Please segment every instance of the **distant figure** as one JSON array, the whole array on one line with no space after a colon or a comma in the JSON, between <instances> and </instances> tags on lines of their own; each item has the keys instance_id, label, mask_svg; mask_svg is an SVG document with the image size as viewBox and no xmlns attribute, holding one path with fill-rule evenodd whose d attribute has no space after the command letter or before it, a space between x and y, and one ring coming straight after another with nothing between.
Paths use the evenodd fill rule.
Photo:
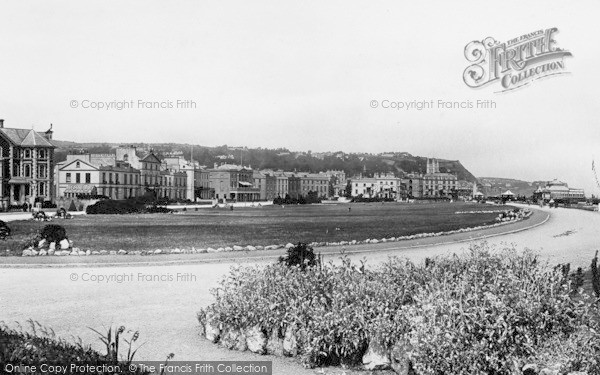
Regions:
<instances>
[{"instance_id":1,"label":"distant figure","mask_svg":"<svg viewBox=\"0 0 600 375\"><path fill-rule=\"evenodd\" d=\"M350 212L351 211L351 207L348 207L348 211Z\"/></svg>"},{"instance_id":2,"label":"distant figure","mask_svg":"<svg viewBox=\"0 0 600 375\"><path fill-rule=\"evenodd\" d=\"M231 205L230 208L231 211L235 210L234 209L233 205Z\"/></svg>"}]
</instances>

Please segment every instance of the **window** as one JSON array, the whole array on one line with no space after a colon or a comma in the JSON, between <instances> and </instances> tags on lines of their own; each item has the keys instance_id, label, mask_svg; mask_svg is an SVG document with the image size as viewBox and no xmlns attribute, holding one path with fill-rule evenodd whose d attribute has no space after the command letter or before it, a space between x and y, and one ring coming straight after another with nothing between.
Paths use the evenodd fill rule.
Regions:
<instances>
[{"instance_id":1,"label":"window","mask_svg":"<svg viewBox=\"0 0 600 375\"><path fill-rule=\"evenodd\" d=\"M86 173L85 176L85 182L89 184L91 181L91 175L90 173Z\"/></svg>"},{"instance_id":2,"label":"window","mask_svg":"<svg viewBox=\"0 0 600 375\"><path fill-rule=\"evenodd\" d=\"M81 178L80 173L76 173L75 178L76 176L76 183L80 183L81 182Z\"/></svg>"},{"instance_id":3,"label":"window","mask_svg":"<svg viewBox=\"0 0 600 375\"><path fill-rule=\"evenodd\" d=\"M78 160L76 163L76 168L80 168L80 163Z\"/></svg>"},{"instance_id":4,"label":"window","mask_svg":"<svg viewBox=\"0 0 600 375\"><path fill-rule=\"evenodd\" d=\"M45 150L41 149L41 151L40 149L38 153L39 157L40 158L45 158Z\"/></svg>"},{"instance_id":5,"label":"window","mask_svg":"<svg viewBox=\"0 0 600 375\"><path fill-rule=\"evenodd\" d=\"M71 173L66 173L66 182L69 183L71 182Z\"/></svg>"},{"instance_id":6,"label":"window","mask_svg":"<svg viewBox=\"0 0 600 375\"><path fill-rule=\"evenodd\" d=\"M26 149L25 152L25 158L29 158L31 157L31 153L29 149Z\"/></svg>"}]
</instances>

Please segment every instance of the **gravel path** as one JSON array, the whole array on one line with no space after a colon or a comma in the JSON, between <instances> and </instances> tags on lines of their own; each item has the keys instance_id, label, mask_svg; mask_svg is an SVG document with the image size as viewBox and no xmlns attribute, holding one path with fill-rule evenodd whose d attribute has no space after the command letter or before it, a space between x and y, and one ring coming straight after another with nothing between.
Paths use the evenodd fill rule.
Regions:
<instances>
[{"instance_id":1,"label":"gravel path","mask_svg":"<svg viewBox=\"0 0 600 375\"><path fill-rule=\"evenodd\" d=\"M141 341L147 343L138 351L138 360L163 360L170 351L176 354L175 360L273 360L274 374L315 374L314 370L304 369L292 360L224 350L199 338L195 312L212 301L209 291L236 261L222 258L219 263L178 264L159 267L140 264L126 267L100 267L96 265L36 268L8 268L4 258L5 267L0 269L0 318L8 323L16 321L24 323L29 317L51 327L62 337L69 338L74 335L100 348L96 336L87 327L100 328L111 324L122 325L141 332ZM528 230L487 238L489 244L501 246L511 242L520 248L528 247L538 251L553 263L570 261L573 266L588 266L595 250L600 247L600 214L572 209L545 209L533 216L538 223L543 222L550 211L550 218L543 224ZM435 242L414 244L419 247L405 247L406 243L386 243L348 249L363 251L351 256L356 259L367 257L370 265L386 260L389 255L400 255L416 260L442 253L463 251L468 245L468 237L438 246ZM94 282L92 278L120 276L123 282L112 281ZM244 261L254 263L272 262L271 255ZM337 258L338 248L328 258ZM147 278L163 279L153 281Z\"/></svg>"}]
</instances>

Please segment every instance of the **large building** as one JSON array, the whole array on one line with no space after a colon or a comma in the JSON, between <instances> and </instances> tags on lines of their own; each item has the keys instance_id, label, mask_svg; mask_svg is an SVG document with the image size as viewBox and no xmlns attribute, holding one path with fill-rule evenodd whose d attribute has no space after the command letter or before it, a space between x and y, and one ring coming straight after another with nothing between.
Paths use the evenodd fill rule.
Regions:
<instances>
[{"instance_id":1,"label":"large building","mask_svg":"<svg viewBox=\"0 0 600 375\"><path fill-rule=\"evenodd\" d=\"M367 198L371 198L398 199L402 198L402 179L391 173L378 173L371 177L359 177L351 179L352 191L352 196L355 197L361 196Z\"/></svg>"},{"instance_id":2,"label":"large building","mask_svg":"<svg viewBox=\"0 0 600 375\"><path fill-rule=\"evenodd\" d=\"M229 164L224 164L209 170L209 189L214 189L214 199L226 201L248 202L260 200L260 190L253 185L254 178L252 169L241 166Z\"/></svg>"},{"instance_id":3,"label":"large building","mask_svg":"<svg viewBox=\"0 0 600 375\"><path fill-rule=\"evenodd\" d=\"M66 160L56 165L56 197L61 198L80 198L86 196L106 196L112 199L124 199L138 197L150 193L157 198L166 198L176 200L185 200L188 192L187 184L188 174L178 168L171 168L165 164L151 151L142 156L134 146L117 148L115 154L84 154L68 155Z\"/></svg>"},{"instance_id":4,"label":"large building","mask_svg":"<svg viewBox=\"0 0 600 375\"><path fill-rule=\"evenodd\" d=\"M436 159L431 159L427 158L427 173L422 177L423 191L423 197L449 197L456 193L457 183L458 179L456 175L449 173L442 173L439 169L439 161Z\"/></svg>"},{"instance_id":5,"label":"large building","mask_svg":"<svg viewBox=\"0 0 600 375\"><path fill-rule=\"evenodd\" d=\"M402 183L405 187L406 197L409 198L421 198L423 195L423 176L419 174L415 173L409 173L402 179Z\"/></svg>"},{"instance_id":6,"label":"large building","mask_svg":"<svg viewBox=\"0 0 600 375\"><path fill-rule=\"evenodd\" d=\"M2 201L2 208L6 209L12 205L19 205L28 204L33 206L36 202L53 200L53 164L55 147L52 142L52 124L49 130L44 133L39 133L32 129L4 128L4 120L0 119L0 152L2 156L0 172L1 183L0 194Z\"/></svg>"},{"instance_id":7,"label":"large building","mask_svg":"<svg viewBox=\"0 0 600 375\"><path fill-rule=\"evenodd\" d=\"M81 155L68 155L67 160L57 165L57 197L74 198L85 196L105 195L112 199L125 199L140 196L140 171L134 168L128 163L109 158L103 155L83 154Z\"/></svg>"},{"instance_id":8,"label":"large building","mask_svg":"<svg viewBox=\"0 0 600 375\"><path fill-rule=\"evenodd\" d=\"M300 184L299 195L306 197L310 194L314 194L319 198L325 198L325 199L330 197L330 186L332 183L332 178L330 175L323 173L298 173L297 176L300 180Z\"/></svg>"},{"instance_id":9,"label":"large building","mask_svg":"<svg viewBox=\"0 0 600 375\"><path fill-rule=\"evenodd\" d=\"M555 180L547 182L544 187L538 186L537 190L533 194L535 198L540 199L546 201L555 200L559 200L572 202L576 202L585 200L585 194L583 189L572 188L568 187L567 183L555 179Z\"/></svg>"},{"instance_id":10,"label":"large building","mask_svg":"<svg viewBox=\"0 0 600 375\"><path fill-rule=\"evenodd\" d=\"M163 169L175 172L186 172L186 190L183 198L195 201L197 196L197 192L201 186L201 170L199 164L193 161L190 162L184 159L183 156L179 154L175 156L170 156L163 158ZM170 179L175 179L181 177L181 175L176 176L174 174L168 177ZM178 191L177 194L181 194Z\"/></svg>"}]
</instances>

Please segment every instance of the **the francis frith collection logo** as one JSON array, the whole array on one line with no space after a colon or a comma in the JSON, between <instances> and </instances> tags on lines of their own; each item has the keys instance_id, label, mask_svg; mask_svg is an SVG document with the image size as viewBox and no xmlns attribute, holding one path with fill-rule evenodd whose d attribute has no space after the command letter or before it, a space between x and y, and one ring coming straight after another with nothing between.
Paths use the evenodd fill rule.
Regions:
<instances>
[{"instance_id":1,"label":"the francis frith collection logo","mask_svg":"<svg viewBox=\"0 0 600 375\"><path fill-rule=\"evenodd\" d=\"M466 59L472 64L465 69L463 76L464 81L469 87L478 88L496 82L500 83L501 88L498 92L509 91L529 84L538 79L568 73L565 69L565 57L573 56L570 52L557 47L554 37L558 30L557 28L550 28L545 30L541 29L501 43L490 37L486 38L481 41L473 41L466 45L464 52Z\"/></svg>"}]
</instances>

